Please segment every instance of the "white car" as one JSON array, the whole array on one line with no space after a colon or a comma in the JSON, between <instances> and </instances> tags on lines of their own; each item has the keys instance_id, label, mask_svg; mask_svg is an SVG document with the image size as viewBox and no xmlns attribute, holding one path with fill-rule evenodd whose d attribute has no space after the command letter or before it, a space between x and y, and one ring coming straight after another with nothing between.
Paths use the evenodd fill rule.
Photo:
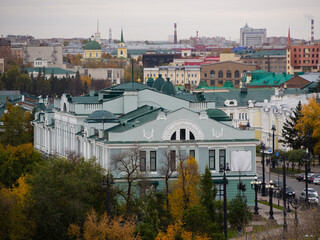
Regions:
<instances>
[{"instance_id":1,"label":"white car","mask_svg":"<svg viewBox=\"0 0 320 240\"><path fill-rule=\"evenodd\" d=\"M317 198L318 196L318 192L313 188L308 188L308 194L311 193L315 195ZM305 194L306 190L306 189L304 189L303 191Z\"/></svg>"},{"instance_id":2,"label":"white car","mask_svg":"<svg viewBox=\"0 0 320 240\"><path fill-rule=\"evenodd\" d=\"M315 185L320 184L320 175L319 175L315 177L313 181L313 182Z\"/></svg>"}]
</instances>

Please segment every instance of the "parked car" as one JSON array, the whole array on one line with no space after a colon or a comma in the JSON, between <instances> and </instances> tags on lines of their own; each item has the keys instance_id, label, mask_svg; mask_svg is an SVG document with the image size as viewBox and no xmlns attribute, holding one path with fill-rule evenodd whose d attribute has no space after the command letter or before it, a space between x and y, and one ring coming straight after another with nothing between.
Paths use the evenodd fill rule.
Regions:
<instances>
[{"instance_id":1,"label":"parked car","mask_svg":"<svg viewBox=\"0 0 320 240\"><path fill-rule=\"evenodd\" d=\"M310 183L313 182L314 176L317 174L315 173L308 173L307 177L307 181ZM305 175L303 179L305 182Z\"/></svg>"},{"instance_id":2,"label":"parked car","mask_svg":"<svg viewBox=\"0 0 320 240\"><path fill-rule=\"evenodd\" d=\"M320 184L320 175L318 175L318 176L314 178L313 182L315 185Z\"/></svg>"},{"instance_id":3,"label":"parked car","mask_svg":"<svg viewBox=\"0 0 320 240\"><path fill-rule=\"evenodd\" d=\"M318 204L318 196L315 195L317 194L310 192L308 192L308 201L309 203ZM300 200L303 201L307 200L306 199L306 194L303 190L303 192L301 192L300 196Z\"/></svg>"},{"instance_id":4,"label":"parked car","mask_svg":"<svg viewBox=\"0 0 320 240\"><path fill-rule=\"evenodd\" d=\"M287 185L286 188L286 196L287 198L292 197L294 198L295 196L295 190L291 187ZM280 186L279 190L281 191L279 193L281 198L283 195L283 186Z\"/></svg>"},{"instance_id":5,"label":"parked car","mask_svg":"<svg viewBox=\"0 0 320 240\"><path fill-rule=\"evenodd\" d=\"M319 183L320 180L319 180L320 179L320 174L317 174L313 177L313 182L315 184ZM317 181L316 179L318 179ZM316 180L316 181L315 181Z\"/></svg>"},{"instance_id":6,"label":"parked car","mask_svg":"<svg viewBox=\"0 0 320 240\"><path fill-rule=\"evenodd\" d=\"M317 198L318 196L318 192L313 188L308 188L308 193L312 193L316 195ZM304 189L303 191L305 194L306 190L306 189Z\"/></svg>"},{"instance_id":7,"label":"parked car","mask_svg":"<svg viewBox=\"0 0 320 240\"><path fill-rule=\"evenodd\" d=\"M299 181L300 181L304 180L305 174L306 173L300 173L296 175L296 179Z\"/></svg>"}]
</instances>

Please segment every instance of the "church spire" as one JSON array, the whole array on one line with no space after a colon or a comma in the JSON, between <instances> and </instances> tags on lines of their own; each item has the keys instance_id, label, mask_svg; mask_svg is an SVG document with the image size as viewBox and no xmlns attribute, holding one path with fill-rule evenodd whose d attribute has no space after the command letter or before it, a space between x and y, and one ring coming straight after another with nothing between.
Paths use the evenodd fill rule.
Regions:
<instances>
[{"instance_id":1,"label":"church spire","mask_svg":"<svg viewBox=\"0 0 320 240\"><path fill-rule=\"evenodd\" d=\"M99 20L97 18L97 33L99 33Z\"/></svg>"},{"instance_id":2,"label":"church spire","mask_svg":"<svg viewBox=\"0 0 320 240\"><path fill-rule=\"evenodd\" d=\"M287 45L291 45L291 41L290 32L290 27L288 30L288 34Z\"/></svg>"},{"instance_id":3,"label":"church spire","mask_svg":"<svg viewBox=\"0 0 320 240\"><path fill-rule=\"evenodd\" d=\"M121 29L121 41L119 42L124 43L123 36L123 29Z\"/></svg>"}]
</instances>

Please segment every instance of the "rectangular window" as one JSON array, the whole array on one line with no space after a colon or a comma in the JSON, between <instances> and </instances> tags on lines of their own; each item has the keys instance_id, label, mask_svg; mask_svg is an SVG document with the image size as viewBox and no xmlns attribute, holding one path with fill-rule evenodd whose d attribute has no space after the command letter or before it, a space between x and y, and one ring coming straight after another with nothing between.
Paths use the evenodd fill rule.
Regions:
<instances>
[{"instance_id":1,"label":"rectangular window","mask_svg":"<svg viewBox=\"0 0 320 240\"><path fill-rule=\"evenodd\" d=\"M171 171L176 171L176 154L175 150L171 150L170 153L170 167Z\"/></svg>"},{"instance_id":2,"label":"rectangular window","mask_svg":"<svg viewBox=\"0 0 320 240\"><path fill-rule=\"evenodd\" d=\"M150 171L156 171L156 151L150 151Z\"/></svg>"},{"instance_id":3,"label":"rectangular window","mask_svg":"<svg viewBox=\"0 0 320 240\"><path fill-rule=\"evenodd\" d=\"M180 129L180 140L186 140L186 129Z\"/></svg>"},{"instance_id":4,"label":"rectangular window","mask_svg":"<svg viewBox=\"0 0 320 240\"><path fill-rule=\"evenodd\" d=\"M217 192L215 200L223 200L224 191L223 184L216 184Z\"/></svg>"},{"instance_id":5,"label":"rectangular window","mask_svg":"<svg viewBox=\"0 0 320 240\"><path fill-rule=\"evenodd\" d=\"M194 158L195 158L195 150L190 150L189 153L190 156Z\"/></svg>"},{"instance_id":6,"label":"rectangular window","mask_svg":"<svg viewBox=\"0 0 320 240\"><path fill-rule=\"evenodd\" d=\"M219 150L219 165L221 169L221 165L223 167L227 167L225 166L224 166L226 159L226 150L222 149L224 150Z\"/></svg>"},{"instance_id":7,"label":"rectangular window","mask_svg":"<svg viewBox=\"0 0 320 240\"><path fill-rule=\"evenodd\" d=\"M215 168L215 150L209 150L209 168L210 170L214 170Z\"/></svg>"},{"instance_id":8,"label":"rectangular window","mask_svg":"<svg viewBox=\"0 0 320 240\"><path fill-rule=\"evenodd\" d=\"M140 166L140 171L146 171L146 151L141 151L139 152Z\"/></svg>"}]
</instances>

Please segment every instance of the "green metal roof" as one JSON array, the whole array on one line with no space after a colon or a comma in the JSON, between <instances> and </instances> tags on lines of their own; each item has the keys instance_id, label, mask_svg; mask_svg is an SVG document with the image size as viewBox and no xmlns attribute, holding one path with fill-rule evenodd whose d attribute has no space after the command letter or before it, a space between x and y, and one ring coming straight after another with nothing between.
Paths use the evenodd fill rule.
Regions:
<instances>
[{"instance_id":1,"label":"green metal roof","mask_svg":"<svg viewBox=\"0 0 320 240\"><path fill-rule=\"evenodd\" d=\"M91 104L98 103L98 96L91 96L87 95L85 96L81 96L71 97L72 102L82 104Z\"/></svg>"},{"instance_id":2,"label":"green metal roof","mask_svg":"<svg viewBox=\"0 0 320 240\"><path fill-rule=\"evenodd\" d=\"M213 119L217 121L232 121L232 119L230 119L228 115L223 111L219 109L207 109L206 111L209 117L209 118Z\"/></svg>"},{"instance_id":3,"label":"green metal roof","mask_svg":"<svg viewBox=\"0 0 320 240\"><path fill-rule=\"evenodd\" d=\"M128 120L124 121L118 125L106 130L108 132L123 132L142 125L148 122L155 120L157 117L159 112L163 110L162 108L158 108L154 109L150 107L149 106L149 111L145 111L145 107L143 110L139 109L133 111L121 117L121 120L127 119Z\"/></svg>"},{"instance_id":4,"label":"green metal roof","mask_svg":"<svg viewBox=\"0 0 320 240\"><path fill-rule=\"evenodd\" d=\"M26 70L28 73L29 74L33 72L35 72L39 73L39 69L40 69L40 70L43 75L43 69L45 70L45 74L48 75L53 73L54 74L60 74L64 75L69 74L73 74L77 73L75 71L67 70L61 68L26 68Z\"/></svg>"},{"instance_id":5,"label":"green metal roof","mask_svg":"<svg viewBox=\"0 0 320 240\"><path fill-rule=\"evenodd\" d=\"M120 84L113 86L110 87L104 90L116 90L120 91L137 90L149 89L152 87L147 86L147 85L134 82L133 83L131 82L125 82L127 83Z\"/></svg>"},{"instance_id":6,"label":"green metal roof","mask_svg":"<svg viewBox=\"0 0 320 240\"><path fill-rule=\"evenodd\" d=\"M260 51L252 53L246 56L245 58L265 58L269 56L269 57L273 57L278 56L285 57L286 55L286 50L266 50L264 51Z\"/></svg>"},{"instance_id":7,"label":"green metal roof","mask_svg":"<svg viewBox=\"0 0 320 240\"><path fill-rule=\"evenodd\" d=\"M85 44L84 49L85 50L101 50L101 45L96 41L89 41Z\"/></svg>"},{"instance_id":8,"label":"green metal roof","mask_svg":"<svg viewBox=\"0 0 320 240\"><path fill-rule=\"evenodd\" d=\"M153 89L154 88L159 91L160 91L165 81L162 77L162 74L159 74L159 76L155 81L153 85Z\"/></svg>"},{"instance_id":9,"label":"green metal roof","mask_svg":"<svg viewBox=\"0 0 320 240\"><path fill-rule=\"evenodd\" d=\"M278 86L286 82L291 79L292 79L292 75L290 74L282 73L284 74L279 74L267 72L258 72L258 74L256 71L252 72L252 78L250 82L245 85L250 86ZM245 82L245 78L246 78L245 76L244 80Z\"/></svg>"},{"instance_id":10,"label":"green metal roof","mask_svg":"<svg viewBox=\"0 0 320 240\"><path fill-rule=\"evenodd\" d=\"M105 110L98 110L92 113L88 116L88 119L97 120L106 120L113 119L117 118L110 112Z\"/></svg>"},{"instance_id":11,"label":"green metal roof","mask_svg":"<svg viewBox=\"0 0 320 240\"><path fill-rule=\"evenodd\" d=\"M167 82L166 80L162 86L161 91L166 94L169 95L176 95L176 90L174 86L170 80L171 79L167 78Z\"/></svg>"},{"instance_id":12,"label":"green metal roof","mask_svg":"<svg viewBox=\"0 0 320 240\"><path fill-rule=\"evenodd\" d=\"M233 82L231 80L227 80L226 82L225 80L224 87L227 88L234 88Z\"/></svg>"}]
</instances>

